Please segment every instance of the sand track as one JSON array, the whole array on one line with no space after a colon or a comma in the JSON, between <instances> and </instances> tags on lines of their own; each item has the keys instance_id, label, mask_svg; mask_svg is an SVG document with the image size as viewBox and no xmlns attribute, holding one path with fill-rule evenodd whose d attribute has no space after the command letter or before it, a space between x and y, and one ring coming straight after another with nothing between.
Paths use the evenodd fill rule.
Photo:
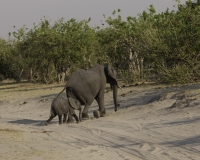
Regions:
<instances>
[{"instance_id":1,"label":"sand track","mask_svg":"<svg viewBox=\"0 0 200 160\"><path fill-rule=\"evenodd\" d=\"M118 92L118 96L120 105L118 112L114 112L112 97L112 92L105 93L105 103L108 116L97 119L93 118L92 112L98 108L96 101L91 105L89 113L91 120L85 121L79 124L58 124L58 118L55 118L47 127L43 123L48 119L51 101L62 89L64 85L44 85L23 83L25 84L5 84L0 86L0 159L17 159L21 160L34 159L40 160L51 159L62 159L77 160L84 159L107 160L159 160L164 159L175 160L198 160L200 156L200 84L194 84L183 86L176 86L172 87L149 85L127 87ZM65 96L64 92L61 96Z\"/></svg>"}]
</instances>

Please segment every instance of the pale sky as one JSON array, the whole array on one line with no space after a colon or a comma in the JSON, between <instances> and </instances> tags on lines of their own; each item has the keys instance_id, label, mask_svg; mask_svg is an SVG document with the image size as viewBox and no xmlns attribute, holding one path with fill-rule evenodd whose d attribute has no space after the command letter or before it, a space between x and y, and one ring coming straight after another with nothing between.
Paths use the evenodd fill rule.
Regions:
<instances>
[{"instance_id":1,"label":"pale sky","mask_svg":"<svg viewBox=\"0 0 200 160\"><path fill-rule=\"evenodd\" d=\"M131 16L136 17L140 13L141 13L149 7L152 3L157 13L164 11L168 8L171 10L174 9L173 5L176 4L175 0L0 0L0 37L6 39L8 38L8 32L13 32L20 28L24 25L28 28L33 28L33 22L37 25L44 16L53 23L57 20L63 17L66 21L72 18L74 18L79 21L88 19L90 16L91 18L90 26L96 26L101 24L101 20L104 21L103 14L107 17L112 16L113 10L121 9L120 15L124 18ZM187 0L181 0L181 3L183 3ZM14 25L17 28L13 28Z\"/></svg>"}]
</instances>

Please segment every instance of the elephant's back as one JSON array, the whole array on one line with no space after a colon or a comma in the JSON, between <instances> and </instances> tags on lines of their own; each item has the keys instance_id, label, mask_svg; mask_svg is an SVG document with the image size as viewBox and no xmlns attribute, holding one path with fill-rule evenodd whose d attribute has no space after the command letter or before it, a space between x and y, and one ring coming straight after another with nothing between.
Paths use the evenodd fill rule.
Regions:
<instances>
[{"instance_id":1,"label":"elephant's back","mask_svg":"<svg viewBox=\"0 0 200 160\"><path fill-rule=\"evenodd\" d=\"M69 82L68 80L67 84L67 87L71 87L75 89L76 88L81 90L82 89L87 89L88 86L90 88L94 86L90 86L94 84L94 85L99 84L99 83L101 79L99 75L99 74L94 71L90 70L79 70L75 72L70 76Z\"/></svg>"},{"instance_id":2,"label":"elephant's back","mask_svg":"<svg viewBox=\"0 0 200 160\"><path fill-rule=\"evenodd\" d=\"M57 115L60 115L64 113L68 112L69 106L68 102L68 98L66 97L58 97L60 98L55 98L52 103L53 110L55 111Z\"/></svg>"},{"instance_id":3,"label":"elephant's back","mask_svg":"<svg viewBox=\"0 0 200 160\"><path fill-rule=\"evenodd\" d=\"M94 71L90 70L78 70L71 75L69 80L66 85L66 91L69 96L73 98L79 99L83 102L81 103L85 103L84 101L89 97L95 98L99 91L101 86L100 85L102 79L99 74Z\"/></svg>"},{"instance_id":4,"label":"elephant's back","mask_svg":"<svg viewBox=\"0 0 200 160\"><path fill-rule=\"evenodd\" d=\"M81 79L82 79L81 76L83 73L84 75L86 71L81 69L82 70L79 70L75 72L71 75L69 80L67 82L66 86L69 87L74 87L75 84L79 84Z\"/></svg>"}]
</instances>

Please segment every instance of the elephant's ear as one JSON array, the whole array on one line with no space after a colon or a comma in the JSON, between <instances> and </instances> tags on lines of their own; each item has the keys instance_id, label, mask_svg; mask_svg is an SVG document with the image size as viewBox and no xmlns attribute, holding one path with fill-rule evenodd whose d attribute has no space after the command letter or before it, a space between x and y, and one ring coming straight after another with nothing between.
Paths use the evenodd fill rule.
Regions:
<instances>
[{"instance_id":1,"label":"elephant's ear","mask_svg":"<svg viewBox=\"0 0 200 160\"><path fill-rule=\"evenodd\" d=\"M78 110L79 108L78 103L77 105L77 100L76 100L72 98L68 97L69 103L72 108Z\"/></svg>"},{"instance_id":2,"label":"elephant's ear","mask_svg":"<svg viewBox=\"0 0 200 160\"><path fill-rule=\"evenodd\" d=\"M108 75L113 78L113 79L117 81L116 76L116 72L114 68L112 66L108 65L107 67Z\"/></svg>"}]
</instances>

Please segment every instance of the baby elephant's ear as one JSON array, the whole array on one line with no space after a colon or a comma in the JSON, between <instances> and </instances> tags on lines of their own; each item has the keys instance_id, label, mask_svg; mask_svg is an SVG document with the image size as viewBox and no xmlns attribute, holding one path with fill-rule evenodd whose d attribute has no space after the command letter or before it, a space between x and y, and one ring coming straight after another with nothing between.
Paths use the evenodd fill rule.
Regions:
<instances>
[{"instance_id":1,"label":"baby elephant's ear","mask_svg":"<svg viewBox=\"0 0 200 160\"><path fill-rule=\"evenodd\" d=\"M76 110L80 109L79 108L78 101L72 98L68 97L69 103L72 108Z\"/></svg>"}]
</instances>

